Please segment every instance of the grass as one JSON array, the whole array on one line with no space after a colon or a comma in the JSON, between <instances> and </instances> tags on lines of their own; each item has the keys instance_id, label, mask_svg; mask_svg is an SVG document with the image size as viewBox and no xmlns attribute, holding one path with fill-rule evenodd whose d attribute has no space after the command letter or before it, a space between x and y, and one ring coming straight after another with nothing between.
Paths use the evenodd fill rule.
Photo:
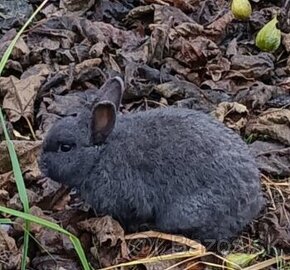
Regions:
<instances>
[{"instance_id":1,"label":"grass","mask_svg":"<svg viewBox=\"0 0 290 270\"><path fill-rule=\"evenodd\" d=\"M8 47L3 56L0 62L0 77L2 73L9 58L17 41L23 33L33 20L36 16L46 4L50 0L44 0L42 3L35 11L26 22L19 31L14 38Z\"/></svg>"},{"instance_id":2,"label":"grass","mask_svg":"<svg viewBox=\"0 0 290 270\"><path fill-rule=\"evenodd\" d=\"M4 119L1 108L0 111L0 119L3 129L9 153L13 171L20 199L22 203L23 207L25 213L29 213L29 205L28 198L20 167L18 160L13 143L12 142L9 137L5 124ZM23 255L21 263L21 269L25 270L27 254L28 254L29 240L29 223L27 220L25 223L24 241L23 248Z\"/></svg>"},{"instance_id":3,"label":"grass","mask_svg":"<svg viewBox=\"0 0 290 270\"><path fill-rule=\"evenodd\" d=\"M12 168L21 202L23 203L24 212L17 211L6 207L0 206L0 212L1 212L21 218L25 220L24 237L23 250L23 254L21 264L21 269L24 270L26 269L26 264L28 252L29 242L29 223L32 222L36 223L65 235L70 239L78 255L84 270L89 270L91 269L85 255L85 253L78 238L61 227L57 224L53 223L41 218L29 214L29 206L27 194L20 167L13 143L10 139L5 125L3 114L0 108L0 121L4 131L5 137L9 152L10 157L12 164ZM7 219L0 219L0 224L11 224L11 220Z\"/></svg>"},{"instance_id":4,"label":"grass","mask_svg":"<svg viewBox=\"0 0 290 270\"><path fill-rule=\"evenodd\" d=\"M29 204L25 186L17 157L14 146L9 137L6 128L3 115L0 108L0 118L8 148L13 170L14 175L18 191L23 207L25 213L29 213ZM45 0L36 10L27 21L20 30L10 44L4 54L1 60L0 65L0 75L1 75L17 41L22 34L38 13L44 6L49 0ZM24 239L23 250L23 254L21 264L21 270L25 270L28 252L29 242L29 223L26 219L25 224Z\"/></svg>"},{"instance_id":5,"label":"grass","mask_svg":"<svg viewBox=\"0 0 290 270\"><path fill-rule=\"evenodd\" d=\"M85 253L78 238L57 224L54 223L30 214L28 213L23 213L23 212L8 208L1 206L0 207L0 212L1 212L14 216L18 217L30 222L36 223L45 227L51 229L64 235L68 237L71 241L78 255L83 267L83 269L87 270L91 269L85 255Z\"/></svg>"},{"instance_id":6,"label":"grass","mask_svg":"<svg viewBox=\"0 0 290 270\"><path fill-rule=\"evenodd\" d=\"M0 212L8 214L21 218L25 220L24 236L23 247L23 254L21 262L21 269L24 270L26 269L26 265L28 253L29 243L29 223L32 222L39 224L68 236L71 241L72 242L81 262L83 267L83 269L87 270L91 269L87 260L83 249L79 240L73 235L67 231L62 228L58 225L35 216L29 214L29 205L28 198L25 185L16 152L13 143L10 139L7 131L1 107L0 108L0 123L3 129L12 165L13 172L15 179L19 196L23 206L24 212L21 212L11 209L0 206ZM30 17L17 34L12 41L5 52L0 62L0 75L1 75L17 41L39 12L45 5L49 0L44 0L41 4ZM12 220L8 219L0 219L0 224L10 224Z\"/></svg>"}]
</instances>

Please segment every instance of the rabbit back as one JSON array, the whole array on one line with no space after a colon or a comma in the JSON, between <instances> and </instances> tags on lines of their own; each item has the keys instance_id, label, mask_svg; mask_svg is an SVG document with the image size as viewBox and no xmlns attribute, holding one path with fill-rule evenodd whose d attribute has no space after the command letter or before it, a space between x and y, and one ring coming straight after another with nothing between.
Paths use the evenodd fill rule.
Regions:
<instances>
[{"instance_id":1,"label":"rabbit back","mask_svg":"<svg viewBox=\"0 0 290 270\"><path fill-rule=\"evenodd\" d=\"M259 179L259 173L254 160L249 153L248 147L237 134L209 116L201 112L186 109L166 108L118 116L115 127L104 145L100 146L98 155L91 175L84 181L81 189L84 197L98 210L115 217L129 230L135 230L143 223L148 224L149 228L170 232L188 234L191 238L210 239L226 239L233 236L238 232L258 214L263 204Z\"/></svg>"}]
</instances>

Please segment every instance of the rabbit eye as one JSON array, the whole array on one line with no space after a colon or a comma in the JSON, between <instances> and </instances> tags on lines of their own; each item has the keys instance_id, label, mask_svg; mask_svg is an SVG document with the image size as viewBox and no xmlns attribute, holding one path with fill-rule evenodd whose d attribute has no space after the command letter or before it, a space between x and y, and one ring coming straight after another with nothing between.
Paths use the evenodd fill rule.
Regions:
<instances>
[{"instance_id":1,"label":"rabbit eye","mask_svg":"<svg viewBox=\"0 0 290 270\"><path fill-rule=\"evenodd\" d=\"M71 150L73 146L72 144L61 144L60 146L60 150L63 152L67 152Z\"/></svg>"}]
</instances>

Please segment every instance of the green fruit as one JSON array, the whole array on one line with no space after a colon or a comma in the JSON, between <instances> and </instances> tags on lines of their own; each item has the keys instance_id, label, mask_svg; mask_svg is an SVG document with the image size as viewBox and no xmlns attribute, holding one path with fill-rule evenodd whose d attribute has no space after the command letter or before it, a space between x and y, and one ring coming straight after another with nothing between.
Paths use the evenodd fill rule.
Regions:
<instances>
[{"instance_id":1,"label":"green fruit","mask_svg":"<svg viewBox=\"0 0 290 270\"><path fill-rule=\"evenodd\" d=\"M281 41L281 32L276 26L276 25L278 21L276 15L272 20L267 23L258 33L256 37L256 46L261 50L267 52L272 52L276 50L280 45Z\"/></svg>"},{"instance_id":2,"label":"green fruit","mask_svg":"<svg viewBox=\"0 0 290 270\"><path fill-rule=\"evenodd\" d=\"M252 8L250 3L249 0L232 0L231 9L232 12L235 18L243 20L247 19L251 16L252 12Z\"/></svg>"},{"instance_id":3,"label":"green fruit","mask_svg":"<svg viewBox=\"0 0 290 270\"><path fill-rule=\"evenodd\" d=\"M230 254L226 257L227 261L227 267L234 269L240 269L248 266L257 256L261 254L261 252L259 252L254 254L238 253L234 253Z\"/></svg>"}]
</instances>

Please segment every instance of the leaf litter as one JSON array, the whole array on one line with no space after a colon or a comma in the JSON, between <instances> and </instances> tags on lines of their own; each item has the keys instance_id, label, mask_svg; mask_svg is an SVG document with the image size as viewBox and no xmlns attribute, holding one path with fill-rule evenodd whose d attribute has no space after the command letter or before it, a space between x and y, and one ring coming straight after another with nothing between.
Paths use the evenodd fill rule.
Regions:
<instances>
[{"instance_id":1,"label":"leaf litter","mask_svg":"<svg viewBox=\"0 0 290 270\"><path fill-rule=\"evenodd\" d=\"M289 195L290 161L289 157L290 63L290 25L289 21L290 1L251 1L253 12L247 21L236 20L230 10L230 1L222 0L156 0L94 1L57 0L46 5L38 19L18 41L0 79L0 103L6 114L8 131L14 142L24 177L33 214L60 224L79 238L93 267L100 268L136 260L142 262L134 269L205 269L214 264L233 266L240 263L242 267L267 265L268 269L278 269L274 256L286 254L290 247L290 210ZM121 111L132 113L162 106L183 107L206 111L234 130L247 141L261 172L261 178L268 203L260 218L250 224L225 254L225 260L231 258L232 262L222 261L219 256L206 253L202 246L182 237L150 232L127 235L116 221L107 216L95 218L95 213L80 200L77 193L43 177L37 166L37 158L42 138L53 123L59 118L77 113L83 106L88 106L100 96L100 87L107 78L116 75L124 75L126 86ZM32 224L31 232L33 239L29 255L29 269L81 269L69 240L57 233ZM40 2L36 0L21 0L0 2L0 57L4 53L17 31ZM0 269L19 269L21 260L23 220L13 219L13 224L0 225ZM0 204L17 209L22 208L15 185L8 153L0 128ZM282 33L282 43L276 52L269 53L260 51L255 45L255 35L276 13ZM168 256L188 251L192 257L187 259L175 257L163 261L162 256Z\"/></svg>"}]
</instances>

